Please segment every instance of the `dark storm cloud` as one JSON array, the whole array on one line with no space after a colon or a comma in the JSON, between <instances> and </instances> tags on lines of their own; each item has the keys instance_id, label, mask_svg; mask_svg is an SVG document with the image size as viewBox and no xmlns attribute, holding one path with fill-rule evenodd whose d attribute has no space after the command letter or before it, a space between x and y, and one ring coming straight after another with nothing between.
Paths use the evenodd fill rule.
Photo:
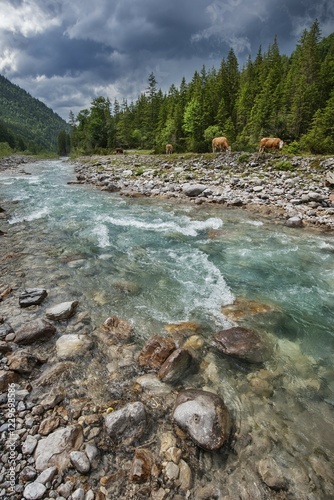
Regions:
<instances>
[{"instance_id":1,"label":"dark storm cloud","mask_svg":"<svg viewBox=\"0 0 334 500\"><path fill-rule=\"evenodd\" d=\"M242 66L249 54L254 58L260 46L266 51L276 34L281 52L290 55L304 29L309 29L315 18L319 20L323 36L329 35L333 30L334 2L327 0L251 0L171 0L162 2L158 0L63 0L2 0L2 10L0 21L0 73L19 85L67 119L70 110L76 113L85 108L89 108L92 100L99 95L111 98L134 100L146 89L148 75L153 71L158 81L158 85L166 92L171 84L179 85L183 76L189 81L195 70L200 70L203 64L208 68L219 67L222 58L227 56L229 49L233 48Z\"/></svg>"}]
</instances>

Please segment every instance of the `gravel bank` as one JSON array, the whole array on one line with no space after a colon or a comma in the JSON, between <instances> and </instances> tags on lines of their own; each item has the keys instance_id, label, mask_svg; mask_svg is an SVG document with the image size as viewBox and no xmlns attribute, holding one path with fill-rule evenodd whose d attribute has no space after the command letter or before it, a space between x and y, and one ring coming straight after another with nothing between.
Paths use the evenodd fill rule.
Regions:
<instances>
[{"instance_id":1,"label":"gravel bank","mask_svg":"<svg viewBox=\"0 0 334 500\"><path fill-rule=\"evenodd\" d=\"M217 155L208 154L200 155L174 155L167 158L163 156L127 154L120 156L106 156L80 157L73 162L79 183L89 183L108 191L118 191L125 196L143 196L172 198L197 204L220 204L227 207L242 207L255 213L277 219L288 225L316 227L331 232L334 228L334 158L290 156L278 154L266 154L226 153Z\"/></svg>"}]
</instances>

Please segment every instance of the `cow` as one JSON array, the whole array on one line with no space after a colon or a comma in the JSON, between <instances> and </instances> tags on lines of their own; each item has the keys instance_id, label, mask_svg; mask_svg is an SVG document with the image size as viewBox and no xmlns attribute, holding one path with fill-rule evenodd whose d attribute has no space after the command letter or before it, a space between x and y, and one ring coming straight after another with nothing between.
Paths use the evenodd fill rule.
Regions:
<instances>
[{"instance_id":1,"label":"cow","mask_svg":"<svg viewBox=\"0 0 334 500\"><path fill-rule=\"evenodd\" d=\"M173 152L173 146L171 144L167 144L166 147L166 154L172 154Z\"/></svg>"},{"instance_id":2,"label":"cow","mask_svg":"<svg viewBox=\"0 0 334 500\"><path fill-rule=\"evenodd\" d=\"M228 141L226 137L217 137L212 140L212 150L214 154L217 150L224 151L231 151L231 147L229 145Z\"/></svg>"},{"instance_id":3,"label":"cow","mask_svg":"<svg viewBox=\"0 0 334 500\"><path fill-rule=\"evenodd\" d=\"M263 152L267 149L280 150L283 148L284 142L279 138L262 138L259 144L259 153Z\"/></svg>"},{"instance_id":4,"label":"cow","mask_svg":"<svg viewBox=\"0 0 334 500\"><path fill-rule=\"evenodd\" d=\"M115 154L123 154L124 152L122 148L116 148L115 150Z\"/></svg>"}]
</instances>

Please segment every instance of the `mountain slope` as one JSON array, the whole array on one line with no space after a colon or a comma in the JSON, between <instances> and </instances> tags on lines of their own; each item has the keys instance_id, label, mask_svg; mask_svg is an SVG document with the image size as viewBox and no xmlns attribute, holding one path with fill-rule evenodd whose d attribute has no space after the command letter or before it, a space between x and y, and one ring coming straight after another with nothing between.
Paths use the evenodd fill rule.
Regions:
<instances>
[{"instance_id":1,"label":"mountain slope","mask_svg":"<svg viewBox=\"0 0 334 500\"><path fill-rule=\"evenodd\" d=\"M27 147L34 145L41 149L51 151L56 151L59 132L63 130L69 131L69 125L59 116L38 99L34 98L27 92L0 75L0 118L7 128L22 139Z\"/></svg>"}]
</instances>

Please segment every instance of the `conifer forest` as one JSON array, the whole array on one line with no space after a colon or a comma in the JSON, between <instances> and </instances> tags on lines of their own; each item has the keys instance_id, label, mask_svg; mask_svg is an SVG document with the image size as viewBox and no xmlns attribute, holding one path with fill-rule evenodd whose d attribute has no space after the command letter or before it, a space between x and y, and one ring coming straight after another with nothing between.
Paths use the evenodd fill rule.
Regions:
<instances>
[{"instance_id":1,"label":"conifer forest","mask_svg":"<svg viewBox=\"0 0 334 500\"><path fill-rule=\"evenodd\" d=\"M163 153L167 142L173 144L174 152L207 152L211 150L211 139L224 134L234 150L255 151L261 137L279 137L284 141L286 150L295 153L305 152L329 154L334 152L334 33L322 39L319 24L316 20L309 30L304 31L290 57L281 54L276 36L266 52L260 47L254 61L249 57L244 67L240 68L234 50L230 49L227 58L222 60L219 68L206 69L204 64L200 71L195 71L190 83L183 78L179 86L172 85L165 94L158 87L158 83L153 72L149 75L147 88L135 102L119 101L110 102L108 98L100 96L92 101L90 109L82 109L76 117L71 112L69 121L72 128L72 148L78 153L83 154L109 152L117 147L126 148L148 149L158 153Z\"/></svg>"}]
</instances>

